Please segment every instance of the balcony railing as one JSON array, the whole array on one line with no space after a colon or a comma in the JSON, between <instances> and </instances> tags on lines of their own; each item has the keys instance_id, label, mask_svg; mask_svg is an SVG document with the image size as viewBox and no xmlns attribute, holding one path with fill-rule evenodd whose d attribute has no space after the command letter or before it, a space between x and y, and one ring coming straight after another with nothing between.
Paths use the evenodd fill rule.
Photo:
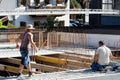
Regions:
<instances>
[{"instance_id":1,"label":"balcony railing","mask_svg":"<svg viewBox=\"0 0 120 80\"><path fill-rule=\"evenodd\" d=\"M4 11L0 11L0 14L1 16L6 15L54 15L58 14L56 15L61 14L59 15L68 14L115 14L119 15L120 13L120 11L118 10L113 10L109 9L111 10L96 9L28 9L24 10L18 10Z\"/></svg>"}]
</instances>

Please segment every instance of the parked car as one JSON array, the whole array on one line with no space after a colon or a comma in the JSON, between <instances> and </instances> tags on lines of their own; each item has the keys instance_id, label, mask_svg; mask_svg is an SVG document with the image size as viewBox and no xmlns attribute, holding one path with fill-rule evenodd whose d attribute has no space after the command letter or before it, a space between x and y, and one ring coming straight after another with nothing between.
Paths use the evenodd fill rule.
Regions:
<instances>
[{"instance_id":1,"label":"parked car","mask_svg":"<svg viewBox=\"0 0 120 80\"><path fill-rule=\"evenodd\" d=\"M77 27L78 25L74 23L70 23L70 27Z\"/></svg>"},{"instance_id":2,"label":"parked car","mask_svg":"<svg viewBox=\"0 0 120 80\"><path fill-rule=\"evenodd\" d=\"M79 21L72 19L70 19L70 25L71 27L75 27L79 26Z\"/></svg>"},{"instance_id":3,"label":"parked car","mask_svg":"<svg viewBox=\"0 0 120 80\"><path fill-rule=\"evenodd\" d=\"M80 27L78 26L83 25L83 19L70 19L70 27Z\"/></svg>"}]
</instances>

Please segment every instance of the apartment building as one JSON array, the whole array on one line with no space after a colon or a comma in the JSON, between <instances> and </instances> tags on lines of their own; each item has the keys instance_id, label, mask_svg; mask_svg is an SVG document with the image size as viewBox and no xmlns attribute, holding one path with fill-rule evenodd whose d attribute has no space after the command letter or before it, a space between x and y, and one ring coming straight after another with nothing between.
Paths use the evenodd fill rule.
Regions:
<instances>
[{"instance_id":1,"label":"apartment building","mask_svg":"<svg viewBox=\"0 0 120 80\"><path fill-rule=\"evenodd\" d=\"M91 15L90 16L89 21L90 25L120 25L120 15L111 15L101 14L103 15L99 14L100 15L96 14L98 15L93 14ZM90 0L90 9L100 9L107 10L105 9L110 10L120 10L120 0Z\"/></svg>"},{"instance_id":2,"label":"apartment building","mask_svg":"<svg viewBox=\"0 0 120 80\"><path fill-rule=\"evenodd\" d=\"M42 9L66 9L67 5L65 4L67 4L67 0L1 0L0 8L1 12L3 9L3 11L7 11L22 10L35 10L39 9L37 10ZM66 16L62 14L56 15L48 15L45 14L41 15L20 15L8 16L9 21L13 23L18 27L25 27L27 23L28 25L29 23L34 25L36 27L40 27L47 26L43 23L46 23L47 17L48 16L56 17L55 19L59 21L62 27L63 26L68 26L68 24L69 24L67 20L66 21ZM12 4L7 4L6 2L10 3ZM62 16L62 20L61 18ZM67 23L65 22L67 21Z\"/></svg>"},{"instance_id":3,"label":"apartment building","mask_svg":"<svg viewBox=\"0 0 120 80\"><path fill-rule=\"evenodd\" d=\"M101 18L101 24L104 25L120 25L120 15L102 15ZM102 3L102 9L109 9L120 10L120 0L103 0Z\"/></svg>"},{"instance_id":4,"label":"apartment building","mask_svg":"<svg viewBox=\"0 0 120 80\"><path fill-rule=\"evenodd\" d=\"M0 0L0 10L3 11L7 11L24 10L31 10L48 9L66 9L66 10L70 9L71 1L69 0ZM47 18L48 15L44 14L39 15L39 14L35 15L18 15L8 16L9 21L13 23L18 27L23 27L30 23L37 27L43 27L47 25L45 25ZM78 9L84 8L87 9L96 9L107 10L105 9L112 10L120 10L120 0L76 0L77 2L82 3ZM113 15L97 14L82 14L85 15L85 23L92 25L120 25L120 15ZM69 26L70 22L70 17L72 20L70 13L64 13L66 14L61 14L57 15L59 14L53 15L55 14L49 15L55 18L54 19L54 20L58 20L59 21L61 26ZM10 3L12 4L7 4ZM77 9L76 7L75 9Z\"/></svg>"},{"instance_id":5,"label":"apartment building","mask_svg":"<svg viewBox=\"0 0 120 80\"><path fill-rule=\"evenodd\" d=\"M28 9L65 9L66 7L67 0L19 0L17 1L18 7L21 7L22 5L26 7ZM21 26L26 26L26 23L31 23L35 26L38 27L42 27L46 26L46 22L47 18L48 15L44 14L45 15L36 15L22 16L17 20L16 19L16 23L14 24L19 24ZM61 26L65 26L65 18L61 20L58 18L57 19L60 23ZM51 15L49 16L56 17L62 17L66 15ZM28 20L23 20L24 18ZM19 21L20 20L22 21Z\"/></svg>"}]
</instances>

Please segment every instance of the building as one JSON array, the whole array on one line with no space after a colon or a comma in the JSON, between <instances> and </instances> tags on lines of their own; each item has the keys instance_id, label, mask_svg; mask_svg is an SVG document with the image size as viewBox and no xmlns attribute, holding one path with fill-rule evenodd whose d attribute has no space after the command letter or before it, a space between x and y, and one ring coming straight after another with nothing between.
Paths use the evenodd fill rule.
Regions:
<instances>
[{"instance_id":1,"label":"building","mask_svg":"<svg viewBox=\"0 0 120 80\"><path fill-rule=\"evenodd\" d=\"M101 18L101 24L104 25L120 25L120 15L102 15ZM120 10L120 0L103 0L102 5L102 9L111 9Z\"/></svg>"},{"instance_id":2,"label":"building","mask_svg":"<svg viewBox=\"0 0 120 80\"><path fill-rule=\"evenodd\" d=\"M1 4L0 7L1 11L4 10L2 11L7 11L22 10L34 10L39 9L37 10L42 9L66 9L67 7L67 0L10 0L12 1L6 0L1 0ZM17 27L25 27L27 23L28 24L30 23L32 24L36 27L42 27L47 26L43 23L46 23L47 17L48 16L50 16L48 15L45 14L41 15L22 15L8 16L10 22L14 23ZM65 14L63 15L64 14L60 14L58 15L49 15L55 17L56 17L55 19L59 21L62 27L63 26L68 26L69 24L69 20L65 20L67 19ZM12 4L7 4L6 2L10 3ZM62 16L62 20L61 18Z\"/></svg>"},{"instance_id":3,"label":"building","mask_svg":"<svg viewBox=\"0 0 120 80\"><path fill-rule=\"evenodd\" d=\"M102 14L97 15L93 14L95 15L90 15L90 17L89 21L90 25L120 25L120 15L109 15L107 14L108 15L104 14L100 15ZM94 0L91 0L90 3L90 9L98 9L107 10L105 9L112 10L120 10L120 0L96 0L98 1Z\"/></svg>"},{"instance_id":4,"label":"building","mask_svg":"<svg viewBox=\"0 0 120 80\"><path fill-rule=\"evenodd\" d=\"M66 13L62 14L63 13L57 14L47 15L46 13L44 14L37 14L28 15L30 14L24 15L18 15L8 16L9 22L13 23L18 27L22 27L26 26L26 24L30 23L34 25L36 27L42 27L46 26L47 18L49 16L55 17L53 21L56 20L60 23L60 26L70 26L70 18L73 19L76 17L76 14L81 14L85 16L85 24L89 25L119 25L120 23L119 15L110 15L102 13L102 14L98 12L102 12L104 10L108 9L107 11L109 12L109 10L115 10L115 9L119 10L119 6L120 2L119 0L87 0L76 0L77 2L82 3L84 3L78 8L72 8L76 11L75 13L71 13L72 10L70 10L70 0L10 0L12 1L6 0L1 0L0 11L15 11L17 12L18 10L21 11L33 10L37 12L39 12L39 9L43 9L41 10L48 9L57 9L62 11L64 9L65 11L66 9ZM94 13L96 8L97 10L98 8L97 14L90 14L90 13L92 9ZM6 2L10 3L12 4L7 4ZM83 9L80 12L81 7ZM85 10L87 13L84 13L84 11ZM110 12L114 12L115 11L110 11ZM70 16L73 15L73 18ZM69 12L68 13L67 10L69 10ZM83 11L83 13L81 13L82 11ZM112 20L113 18L114 20L114 21ZM78 13L77 11L78 9Z\"/></svg>"},{"instance_id":5,"label":"building","mask_svg":"<svg viewBox=\"0 0 120 80\"><path fill-rule=\"evenodd\" d=\"M101 14L93 14L89 15L89 24L92 25L101 25ZM89 7L91 9L102 9L102 0L90 0Z\"/></svg>"}]
</instances>

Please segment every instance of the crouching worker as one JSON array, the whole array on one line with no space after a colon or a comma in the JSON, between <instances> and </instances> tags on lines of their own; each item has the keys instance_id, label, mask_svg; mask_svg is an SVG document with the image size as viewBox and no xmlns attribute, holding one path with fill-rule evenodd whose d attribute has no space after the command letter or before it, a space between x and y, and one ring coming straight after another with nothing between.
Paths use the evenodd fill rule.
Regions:
<instances>
[{"instance_id":1,"label":"crouching worker","mask_svg":"<svg viewBox=\"0 0 120 80\"><path fill-rule=\"evenodd\" d=\"M29 51L28 51L31 46L36 49L35 50L37 53L38 49L35 44L33 40L33 36L32 32L34 28L33 27L31 24L29 24L26 29L24 33L19 36L16 41L16 47L19 48L19 46L18 42L21 40L20 50L21 56L21 63L19 69L20 69L19 72L18 76L21 76L22 72L25 66L28 70L29 72L29 77L32 75L30 62Z\"/></svg>"},{"instance_id":2,"label":"crouching worker","mask_svg":"<svg viewBox=\"0 0 120 80\"><path fill-rule=\"evenodd\" d=\"M100 41L98 42L99 46L95 53L94 57L94 61L91 66L92 71L100 71L105 70L105 69L109 64L111 57L112 59L112 54L110 49L104 45L103 41Z\"/></svg>"}]
</instances>

